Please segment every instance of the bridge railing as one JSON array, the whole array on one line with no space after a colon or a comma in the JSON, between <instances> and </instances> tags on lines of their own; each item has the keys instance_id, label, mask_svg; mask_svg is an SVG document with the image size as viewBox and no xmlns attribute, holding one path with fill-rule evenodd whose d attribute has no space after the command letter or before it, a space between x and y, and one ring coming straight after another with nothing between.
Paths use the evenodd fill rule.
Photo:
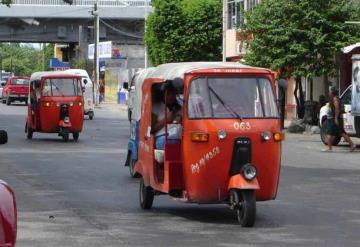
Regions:
<instances>
[{"instance_id":1,"label":"bridge railing","mask_svg":"<svg viewBox=\"0 0 360 247\"><path fill-rule=\"evenodd\" d=\"M98 0L98 4L99 6L108 7L124 7L128 6L133 7L139 7L150 6L151 4L151 0ZM62 0L13 0L13 5L35 5L50 6L59 5L70 6ZM73 0L73 5L78 6L93 6L96 1L97 0Z\"/></svg>"}]
</instances>

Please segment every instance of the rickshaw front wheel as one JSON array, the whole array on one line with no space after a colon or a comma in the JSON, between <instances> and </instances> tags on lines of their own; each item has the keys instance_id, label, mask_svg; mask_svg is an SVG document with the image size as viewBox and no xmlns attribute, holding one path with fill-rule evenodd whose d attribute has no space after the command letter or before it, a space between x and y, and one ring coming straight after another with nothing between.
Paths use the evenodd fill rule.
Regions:
<instances>
[{"instance_id":1,"label":"rickshaw front wheel","mask_svg":"<svg viewBox=\"0 0 360 247\"><path fill-rule=\"evenodd\" d=\"M74 141L76 141L77 142L79 138L79 133L73 133L73 137Z\"/></svg>"},{"instance_id":2,"label":"rickshaw front wheel","mask_svg":"<svg viewBox=\"0 0 360 247\"><path fill-rule=\"evenodd\" d=\"M254 225L256 217L256 200L255 191L253 190L236 190L234 189L230 191L230 203L233 209L235 210L237 219L239 224L243 227L251 227Z\"/></svg>"},{"instance_id":3,"label":"rickshaw front wheel","mask_svg":"<svg viewBox=\"0 0 360 247\"><path fill-rule=\"evenodd\" d=\"M67 132L63 133L62 134L62 138L64 142L68 142L69 140L69 133L65 133Z\"/></svg>"},{"instance_id":4,"label":"rickshaw front wheel","mask_svg":"<svg viewBox=\"0 0 360 247\"><path fill-rule=\"evenodd\" d=\"M154 197L154 193L153 189L149 186L145 185L144 180L142 177L140 180L139 197L139 199L140 205L142 209L151 209L153 203Z\"/></svg>"}]
</instances>

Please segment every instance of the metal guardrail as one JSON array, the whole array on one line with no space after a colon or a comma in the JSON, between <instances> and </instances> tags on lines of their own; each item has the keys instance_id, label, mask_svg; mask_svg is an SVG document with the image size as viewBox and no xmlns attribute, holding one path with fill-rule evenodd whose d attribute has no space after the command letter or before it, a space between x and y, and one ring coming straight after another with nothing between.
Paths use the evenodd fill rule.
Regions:
<instances>
[{"instance_id":1,"label":"metal guardrail","mask_svg":"<svg viewBox=\"0 0 360 247\"><path fill-rule=\"evenodd\" d=\"M103 7L124 7L128 6L133 7L140 7L151 6L151 0L98 0L98 6ZM70 6L62 0L13 0L12 6L13 5L31 5L52 6ZM73 0L73 2L72 6L93 6L96 1L97 0Z\"/></svg>"}]
</instances>

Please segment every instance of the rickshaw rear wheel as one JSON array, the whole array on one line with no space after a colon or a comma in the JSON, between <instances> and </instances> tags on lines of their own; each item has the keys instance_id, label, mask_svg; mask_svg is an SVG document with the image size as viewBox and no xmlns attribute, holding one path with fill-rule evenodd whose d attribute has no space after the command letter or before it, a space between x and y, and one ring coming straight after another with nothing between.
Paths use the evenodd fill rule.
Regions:
<instances>
[{"instance_id":1,"label":"rickshaw rear wheel","mask_svg":"<svg viewBox=\"0 0 360 247\"><path fill-rule=\"evenodd\" d=\"M78 141L79 137L79 133L73 133L73 137L74 141Z\"/></svg>"},{"instance_id":2,"label":"rickshaw rear wheel","mask_svg":"<svg viewBox=\"0 0 360 247\"><path fill-rule=\"evenodd\" d=\"M131 177L134 178L139 178L140 176L140 174L136 172L135 172L134 168L136 163L136 160L135 160L130 157L129 168L129 172ZM130 155L131 157L131 154Z\"/></svg>"},{"instance_id":3,"label":"rickshaw rear wheel","mask_svg":"<svg viewBox=\"0 0 360 247\"><path fill-rule=\"evenodd\" d=\"M140 205L142 209L151 209L153 202L155 193L154 195L154 193L153 189L149 186L145 185L144 180L142 177L140 180L139 197L139 199Z\"/></svg>"},{"instance_id":4,"label":"rickshaw rear wheel","mask_svg":"<svg viewBox=\"0 0 360 247\"><path fill-rule=\"evenodd\" d=\"M27 135L27 139L30 139L28 140L32 139L33 135L33 131L28 125L27 128L27 132L26 130Z\"/></svg>"},{"instance_id":5,"label":"rickshaw rear wheel","mask_svg":"<svg viewBox=\"0 0 360 247\"><path fill-rule=\"evenodd\" d=\"M254 225L256 217L256 200L255 191L253 190L236 190L234 189L230 191L230 203L234 209L235 210L237 219L239 224L243 227L251 227Z\"/></svg>"},{"instance_id":6,"label":"rickshaw rear wheel","mask_svg":"<svg viewBox=\"0 0 360 247\"><path fill-rule=\"evenodd\" d=\"M2 130L0 130L0 144L6 144L8 141L8 136L6 131Z\"/></svg>"}]
</instances>

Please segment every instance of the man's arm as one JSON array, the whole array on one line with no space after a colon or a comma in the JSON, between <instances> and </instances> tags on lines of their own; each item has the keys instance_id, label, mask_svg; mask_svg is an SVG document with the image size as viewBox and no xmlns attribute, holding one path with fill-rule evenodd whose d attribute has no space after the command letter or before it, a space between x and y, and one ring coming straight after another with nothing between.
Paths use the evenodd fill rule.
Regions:
<instances>
[{"instance_id":1,"label":"man's arm","mask_svg":"<svg viewBox=\"0 0 360 247\"><path fill-rule=\"evenodd\" d=\"M334 101L335 113L335 122L338 126L339 122L338 124L338 119L340 116L340 103L338 98L337 97Z\"/></svg>"}]
</instances>

